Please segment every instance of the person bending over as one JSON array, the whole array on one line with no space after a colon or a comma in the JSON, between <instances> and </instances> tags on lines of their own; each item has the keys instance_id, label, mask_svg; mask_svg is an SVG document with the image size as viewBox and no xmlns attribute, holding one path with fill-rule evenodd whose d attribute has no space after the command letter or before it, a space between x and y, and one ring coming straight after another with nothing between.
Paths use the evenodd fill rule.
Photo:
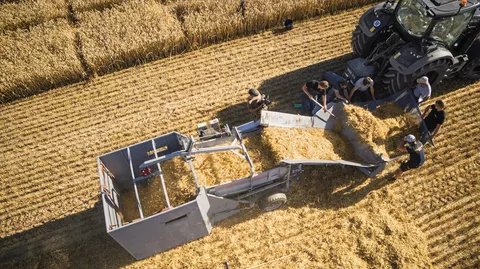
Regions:
<instances>
[{"instance_id":1,"label":"person bending over","mask_svg":"<svg viewBox=\"0 0 480 269\"><path fill-rule=\"evenodd\" d=\"M247 107L249 111L249 112L253 114L255 118L255 121L259 119L261 115L261 111L268 108L264 101L262 94L257 90L252 88L248 92L249 96L247 100Z\"/></svg>"},{"instance_id":2,"label":"person bending over","mask_svg":"<svg viewBox=\"0 0 480 269\"><path fill-rule=\"evenodd\" d=\"M400 178L403 173L409 170L418 168L424 164L425 158L423 145L420 141L416 141L415 135L407 135L404 139L405 144L401 145L396 149L401 152L409 154L409 160L402 163L399 168L395 173L391 180L395 180Z\"/></svg>"},{"instance_id":3,"label":"person bending over","mask_svg":"<svg viewBox=\"0 0 480 269\"><path fill-rule=\"evenodd\" d=\"M424 76L418 79L417 78L417 83L418 83L414 89L413 90L414 95L417 99L417 103L421 103L429 99L431 95L431 84L430 86L428 77Z\"/></svg>"},{"instance_id":4,"label":"person bending over","mask_svg":"<svg viewBox=\"0 0 480 269\"><path fill-rule=\"evenodd\" d=\"M329 83L326 81L320 81L312 80L303 85L302 89L302 93L301 98L302 104L301 115L311 116L313 115L313 111L316 105L314 100L318 102L318 96L320 95L322 99L320 103L323 105L323 109L327 111L326 102L326 92L329 87Z\"/></svg>"},{"instance_id":5,"label":"person bending over","mask_svg":"<svg viewBox=\"0 0 480 269\"><path fill-rule=\"evenodd\" d=\"M338 100L348 103L347 97L348 99L349 97L347 89L347 83L345 79L339 75L333 72L326 72L323 77L323 79L327 81L330 85L330 89L327 90L327 99L326 103L329 103ZM342 90L343 94L343 96L341 95L340 90Z\"/></svg>"},{"instance_id":6,"label":"person bending over","mask_svg":"<svg viewBox=\"0 0 480 269\"><path fill-rule=\"evenodd\" d=\"M355 83L354 87L351 92L348 99L351 101L354 94L357 92L357 96L358 94L362 102L368 101L368 95L367 90L370 89L370 92L372 96L372 99L375 100L374 89L374 81L369 77L364 77L366 78L361 78Z\"/></svg>"}]
</instances>

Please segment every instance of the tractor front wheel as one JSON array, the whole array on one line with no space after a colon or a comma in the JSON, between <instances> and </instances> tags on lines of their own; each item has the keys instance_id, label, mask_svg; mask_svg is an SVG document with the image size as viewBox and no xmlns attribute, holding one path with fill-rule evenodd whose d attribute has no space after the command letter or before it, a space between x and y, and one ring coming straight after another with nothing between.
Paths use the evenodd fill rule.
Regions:
<instances>
[{"instance_id":1,"label":"tractor front wheel","mask_svg":"<svg viewBox=\"0 0 480 269\"><path fill-rule=\"evenodd\" d=\"M259 204L259 207L264 211L273 211L277 209L287 202L287 198L285 193L279 193L281 192L278 193L270 194L262 198L262 199Z\"/></svg>"},{"instance_id":2,"label":"tractor front wheel","mask_svg":"<svg viewBox=\"0 0 480 269\"><path fill-rule=\"evenodd\" d=\"M439 59L428 64L424 66L412 74L406 75L401 74L395 69L393 67L389 67L388 72L383 76L382 81L384 87L391 95L404 89L415 85L417 79L423 76L427 76L432 87L439 83L444 77L451 62L447 59Z\"/></svg>"},{"instance_id":3,"label":"tractor front wheel","mask_svg":"<svg viewBox=\"0 0 480 269\"><path fill-rule=\"evenodd\" d=\"M352 34L352 37L351 44L353 52L359 56L364 57L364 58L368 56L374 48L374 46L376 43L377 36L369 37L363 33L363 32L359 25L357 25L356 28Z\"/></svg>"}]
</instances>

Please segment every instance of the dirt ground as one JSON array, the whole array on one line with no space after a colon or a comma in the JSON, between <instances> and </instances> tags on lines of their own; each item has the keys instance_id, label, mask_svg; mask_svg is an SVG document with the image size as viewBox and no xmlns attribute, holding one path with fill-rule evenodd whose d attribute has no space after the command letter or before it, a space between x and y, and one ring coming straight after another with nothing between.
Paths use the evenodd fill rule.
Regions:
<instances>
[{"instance_id":1,"label":"dirt ground","mask_svg":"<svg viewBox=\"0 0 480 269\"><path fill-rule=\"evenodd\" d=\"M297 113L292 104L300 101L300 86L309 79L319 78L324 71L342 71L347 60L351 59L350 36L364 8L297 24L295 29L284 34L269 32L224 43L93 79L88 82L57 89L26 99L0 106L0 172L0 268L224 268L223 263L228 262L231 268L249 268L267 262L263 268L480 268L480 121L474 105L480 100L480 82L473 83L460 80L447 80L434 91L434 100L440 98L447 103L447 120L435 148L427 146L427 161L422 168L407 173L403 179L393 183L386 180L398 164L390 164L384 174L369 180L356 170L327 167L309 170L288 194L290 201L279 211L263 214L254 208L218 224L210 236L141 261L136 261L106 234L102 209L99 203L99 184L95 156L174 130L193 135L195 124L217 117L232 126L252 119L245 109L246 91L253 86L274 99L272 110Z\"/></svg>"}]
</instances>

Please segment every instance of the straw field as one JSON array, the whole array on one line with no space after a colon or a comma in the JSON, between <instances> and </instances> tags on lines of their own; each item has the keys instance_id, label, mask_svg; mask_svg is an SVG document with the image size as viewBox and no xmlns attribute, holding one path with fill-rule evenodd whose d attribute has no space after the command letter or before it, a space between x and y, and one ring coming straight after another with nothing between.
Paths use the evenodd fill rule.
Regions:
<instances>
[{"instance_id":1,"label":"straw field","mask_svg":"<svg viewBox=\"0 0 480 269\"><path fill-rule=\"evenodd\" d=\"M290 1L247 1L243 14L239 8L240 4L238 0L217 1L213 0L180 0L176 1L138 0L24 0L0 2L0 32L19 29L29 29L34 26L60 18L68 19L75 37L66 47L75 46L76 52L68 57L77 57L82 64L83 70L89 76L82 76L85 80L96 74L101 75L186 51L261 31L270 27L280 26L284 18L302 19L373 2L372 0L338 1L303 0L294 2ZM7 91L5 98L0 98L1 103L37 93L41 90L50 89L71 80L62 73L55 72L49 73L50 69L46 69L42 77L33 76L24 76L20 80L0 91ZM10 55L10 62L21 62L30 57L34 57L28 50ZM56 39L57 32L52 30L35 40L36 36L30 36L27 41L32 43L41 42L44 35ZM34 61L29 66L34 69L43 70L44 66ZM58 66L65 65L61 58L49 64ZM49 80L50 84L37 85L36 79ZM30 73L29 68L21 65L17 67L23 73ZM0 65L0 73L9 73L8 69L4 71L4 67Z\"/></svg>"},{"instance_id":2,"label":"straw field","mask_svg":"<svg viewBox=\"0 0 480 269\"><path fill-rule=\"evenodd\" d=\"M37 93L53 87L68 84L79 81L83 78L84 74L81 64L76 55L76 49L74 43L74 35L70 26L65 19L60 19L55 21L51 21L32 27L28 30L19 29L14 31L6 31L0 35L0 102L2 102L30 95L32 92Z\"/></svg>"},{"instance_id":3,"label":"straw field","mask_svg":"<svg viewBox=\"0 0 480 269\"><path fill-rule=\"evenodd\" d=\"M260 268L429 268L479 268L480 200L480 142L478 135L480 120L474 107L480 98L480 83L451 80L434 89L432 102L441 97L447 104L447 122L436 140L436 147L426 146L426 164L419 169L405 173L404 178L393 183L387 180L399 164L393 162L379 178L368 179L355 169L328 166L309 169L287 194L289 201L280 211L262 213L255 209L245 211L217 225L210 236L141 261L136 261L106 234L102 208L98 203L99 185L95 156L174 130L187 134L194 134L196 124L218 117L225 123L238 124L251 120L245 109L246 92L251 86L272 97L276 104L271 110L296 113L292 105L299 102L302 83L329 71L340 72L352 56L349 39L358 19L365 9L359 9L300 23L292 31L282 35L267 33L238 39L93 79L88 84L82 83L52 90L30 98L0 105L0 172L0 268L224 268L223 262L228 261L231 268L247 268L272 261Z\"/></svg>"},{"instance_id":4,"label":"straw field","mask_svg":"<svg viewBox=\"0 0 480 269\"><path fill-rule=\"evenodd\" d=\"M0 0L0 32L8 30L14 30L18 28L28 28L56 18L66 18L68 14L67 4L65 0L22 0L18 1L14 1L3 3Z\"/></svg>"}]
</instances>

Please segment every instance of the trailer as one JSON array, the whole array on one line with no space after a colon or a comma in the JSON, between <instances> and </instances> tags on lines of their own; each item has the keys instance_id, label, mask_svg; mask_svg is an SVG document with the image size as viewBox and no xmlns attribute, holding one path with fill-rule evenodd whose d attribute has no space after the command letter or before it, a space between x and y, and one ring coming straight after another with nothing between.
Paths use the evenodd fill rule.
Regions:
<instances>
[{"instance_id":1,"label":"trailer","mask_svg":"<svg viewBox=\"0 0 480 269\"><path fill-rule=\"evenodd\" d=\"M135 259L142 259L211 234L214 224L232 216L244 209L257 205L265 211L275 210L285 203L290 186L299 179L304 166L318 166L335 165L355 167L372 178L383 170L387 162L393 161L376 154L366 145L362 144L354 130L347 127L342 130L342 135L350 141L357 155L361 158L362 162L347 160L283 160L276 166L266 171L256 172L243 140L250 135L256 134L271 126L294 128L316 128L331 130L338 119L320 109L313 117L303 116L263 110L260 121L247 123L230 129L227 125L221 129L217 120L209 125L202 124L198 126L199 136L198 142L192 135L188 137L176 132L165 134L97 157L103 207L107 233L128 251ZM250 166L250 175L244 178L236 179L213 186L205 186L198 180L193 163L193 156L214 152L230 152L242 158ZM171 206L161 166L173 158L182 158L188 165L195 181L196 195L191 201L175 207ZM137 185L155 176L161 181L161 188L167 207L150 216L144 216ZM386 102L394 102L402 107L404 111L417 118L421 129L426 129L422 120L420 111L410 91L405 91L379 101L359 104L373 110L379 104ZM121 191L133 187L140 218L128 223L123 221ZM343 102L328 105L328 111L338 115L342 113Z\"/></svg>"}]
</instances>

